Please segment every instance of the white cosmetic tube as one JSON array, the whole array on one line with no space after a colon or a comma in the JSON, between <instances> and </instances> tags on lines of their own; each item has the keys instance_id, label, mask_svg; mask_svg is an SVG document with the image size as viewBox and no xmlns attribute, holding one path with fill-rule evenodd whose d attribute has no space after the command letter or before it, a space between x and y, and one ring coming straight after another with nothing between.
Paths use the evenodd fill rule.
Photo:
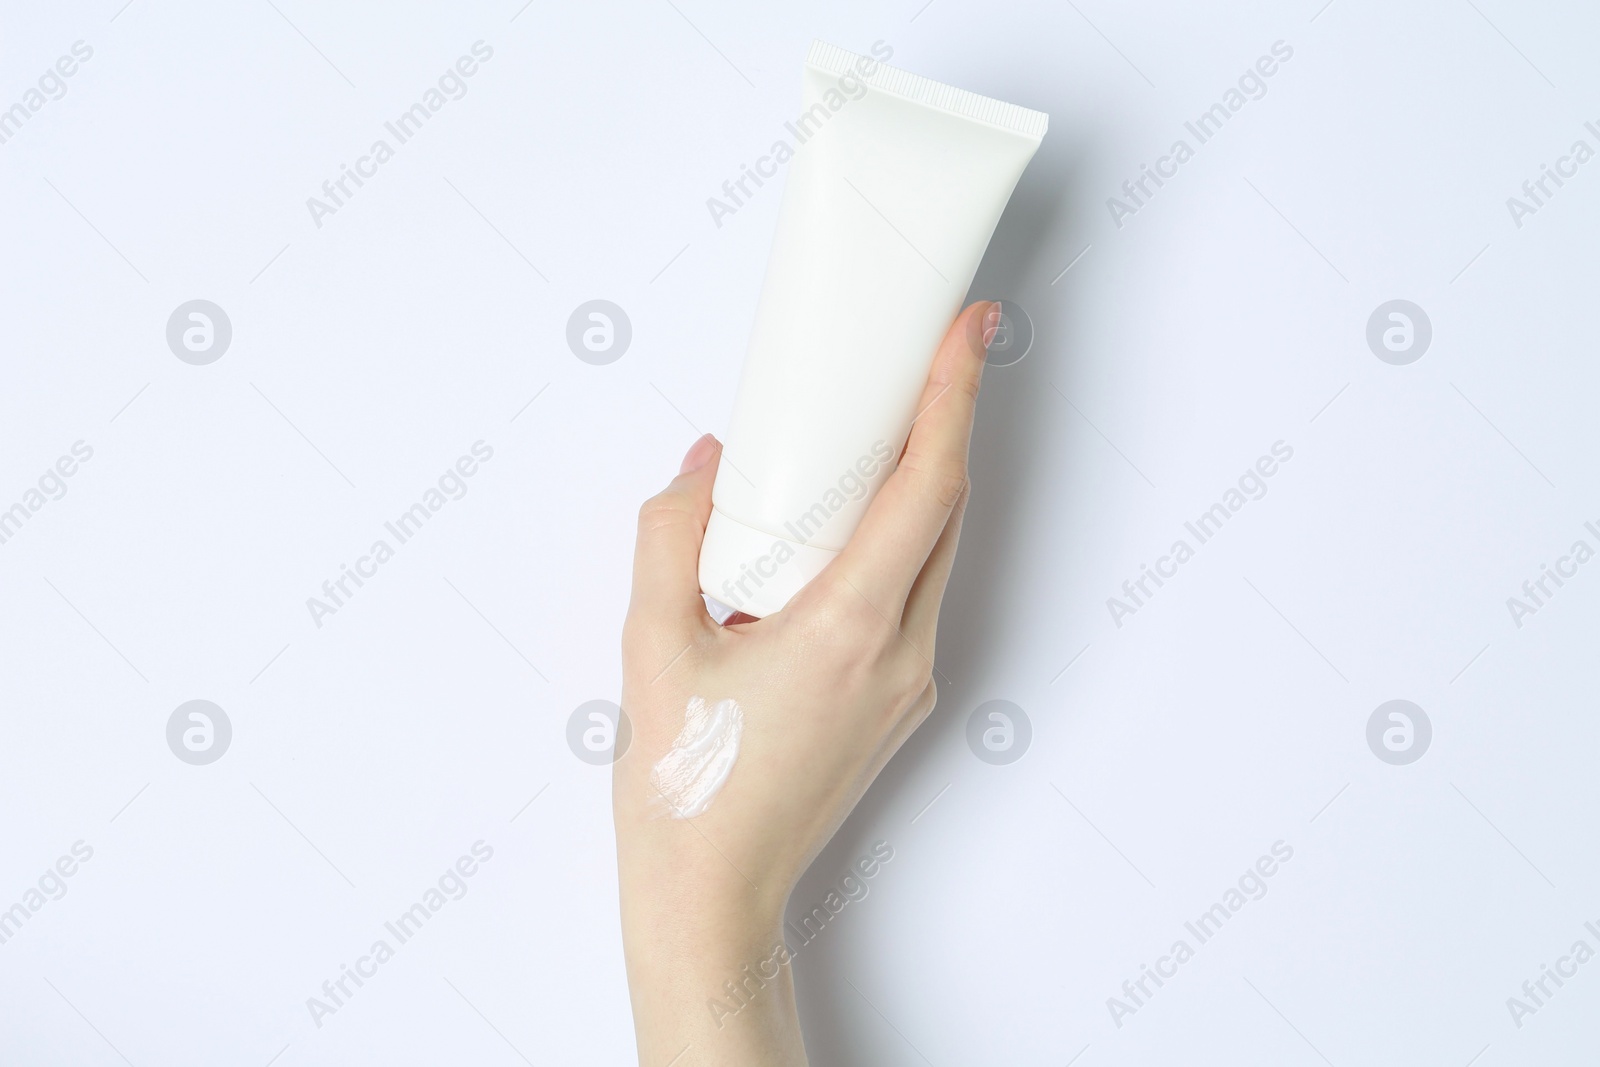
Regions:
<instances>
[{"instance_id":1,"label":"white cosmetic tube","mask_svg":"<svg viewBox=\"0 0 1600 1067\"><path fill-rule=\"evenodd\" d=\"M816 41L804 67L803 113L789 128L797 143L722 459L699 563L701 590L720 605L760 618L779 610L841 551L899 458L937 347L958 312L1009 197L1046 131L1047 115L947 86Z\"/></svg>"}]
</instances>

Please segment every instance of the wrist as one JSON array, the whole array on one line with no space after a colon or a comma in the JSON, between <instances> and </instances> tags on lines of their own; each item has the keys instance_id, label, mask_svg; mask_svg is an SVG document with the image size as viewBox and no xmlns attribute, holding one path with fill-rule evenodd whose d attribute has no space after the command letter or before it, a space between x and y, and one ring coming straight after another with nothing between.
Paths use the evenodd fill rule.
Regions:
<instances>
[{"instance_id":1,"label":"wrist","mask_svg":"<svg viewBox=\"0 0 1600 1067\"><path fill-rule=\"evenodd\" d=\"M694 1051L687 1062L731 1065L804 1063L788 948L782 933L782 907L759 897L745 884L745 893L695 894L661 891L659 884L645 884L631 891L625 879L622 889L623 937L641 1064L667 1064L690 1046Z\"/></svg>"},{"instance_id":2,"label":"wrist","mask_svg":"<svg viewBox=\"0 0 1600 1067\"><path fill-rule=\"evenodd\" d=\"M709 944L744 940L766 934L780 926L793 884L766 864L753 865L745 858L737 865L700 833L625 833L618 829L618 872L624 927L660 931L692 928L697 939ZM682 823L673 828L683 832L688 823Z\"/></svg>"},{"instance_id":3,"label":"wrist","mask_svg":"<svg viewBox=\"0 0 1600 1067\"><path fill-rule=\"evenodd\" d=\"M692 974L704 979L717 978L706 989L720 988L722 981L756 958L751 954L769 955L774 941L780 940L784 903L741 881L736 885L677 884L659 877L651 880L623 878L619 887L624 942L631 965L636 960L655 969L670 969L684 976Z\"/></svg>"}]
</instances>

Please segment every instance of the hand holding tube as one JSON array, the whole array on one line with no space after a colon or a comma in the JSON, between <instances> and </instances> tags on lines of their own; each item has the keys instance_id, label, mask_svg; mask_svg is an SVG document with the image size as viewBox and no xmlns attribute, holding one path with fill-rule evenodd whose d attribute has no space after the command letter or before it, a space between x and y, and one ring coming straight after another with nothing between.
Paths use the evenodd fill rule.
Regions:
<instances>
[{"instance_id":1,"label":"hand holding tube","mask_svg":"<svg viewBox=\"0 0 1600 1067\"><path fill-rule=\"evenodd\" d=\"M705 610L695 572L721 449L709 435L694 444L674 482L640 511L632 597L623 637L623 706L633 722L633 743L614 766L614 804L624 939L641 1063L664 1066L690 1045L684 1064L800 1064L806 1062L788 966L772 979L750 984L736 1014L709 1006L779 946L783 910L793 886L893 754L934 708L933 655L940 606L954 559L968 490L967 452L985 353L972 342L990 332L1000 306L980 301L957 318L938 349L903 456L842 553L782 610L763 619L718 626Z\"/></svg>"}]
</instances>

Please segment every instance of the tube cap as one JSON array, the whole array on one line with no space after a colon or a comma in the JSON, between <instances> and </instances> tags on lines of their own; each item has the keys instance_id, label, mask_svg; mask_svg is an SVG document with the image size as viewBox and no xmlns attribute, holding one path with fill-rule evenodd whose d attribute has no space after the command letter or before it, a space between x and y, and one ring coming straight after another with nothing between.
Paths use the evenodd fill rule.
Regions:
<instances>
[{"instance_id":1,"label":"tube cap","mask_svg":"<svg viewBox=\"0 0 1600 1067\"><path fill-rule=\"evenodd\" d=\"M737 611L759 618L777 612L836 557L836 552L808 545L740 523L713 507L705 532L697 571L702 593Z\"/></svg>"}]
</instances>

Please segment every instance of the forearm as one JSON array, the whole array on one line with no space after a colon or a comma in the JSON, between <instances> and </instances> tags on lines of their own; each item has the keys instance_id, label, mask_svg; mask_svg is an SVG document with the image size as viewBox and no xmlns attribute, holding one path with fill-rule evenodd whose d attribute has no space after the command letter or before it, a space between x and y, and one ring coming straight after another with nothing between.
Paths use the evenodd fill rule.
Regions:
<instances>
[{"instance_id":1,"label":"forearm","mask_svg":"<svg viewBox=\"0 0 1600 1067\"><path fill-rule=\"evenodd\" d=\"M641 1067L804 1067L806 1060L797 1014L789 955L781 933L781 909L733 901L717 904L679 900L675 905L666 904L658 888L630 892L625 880L622 895L624 945Z\"/></svg>"}]
</instances>

